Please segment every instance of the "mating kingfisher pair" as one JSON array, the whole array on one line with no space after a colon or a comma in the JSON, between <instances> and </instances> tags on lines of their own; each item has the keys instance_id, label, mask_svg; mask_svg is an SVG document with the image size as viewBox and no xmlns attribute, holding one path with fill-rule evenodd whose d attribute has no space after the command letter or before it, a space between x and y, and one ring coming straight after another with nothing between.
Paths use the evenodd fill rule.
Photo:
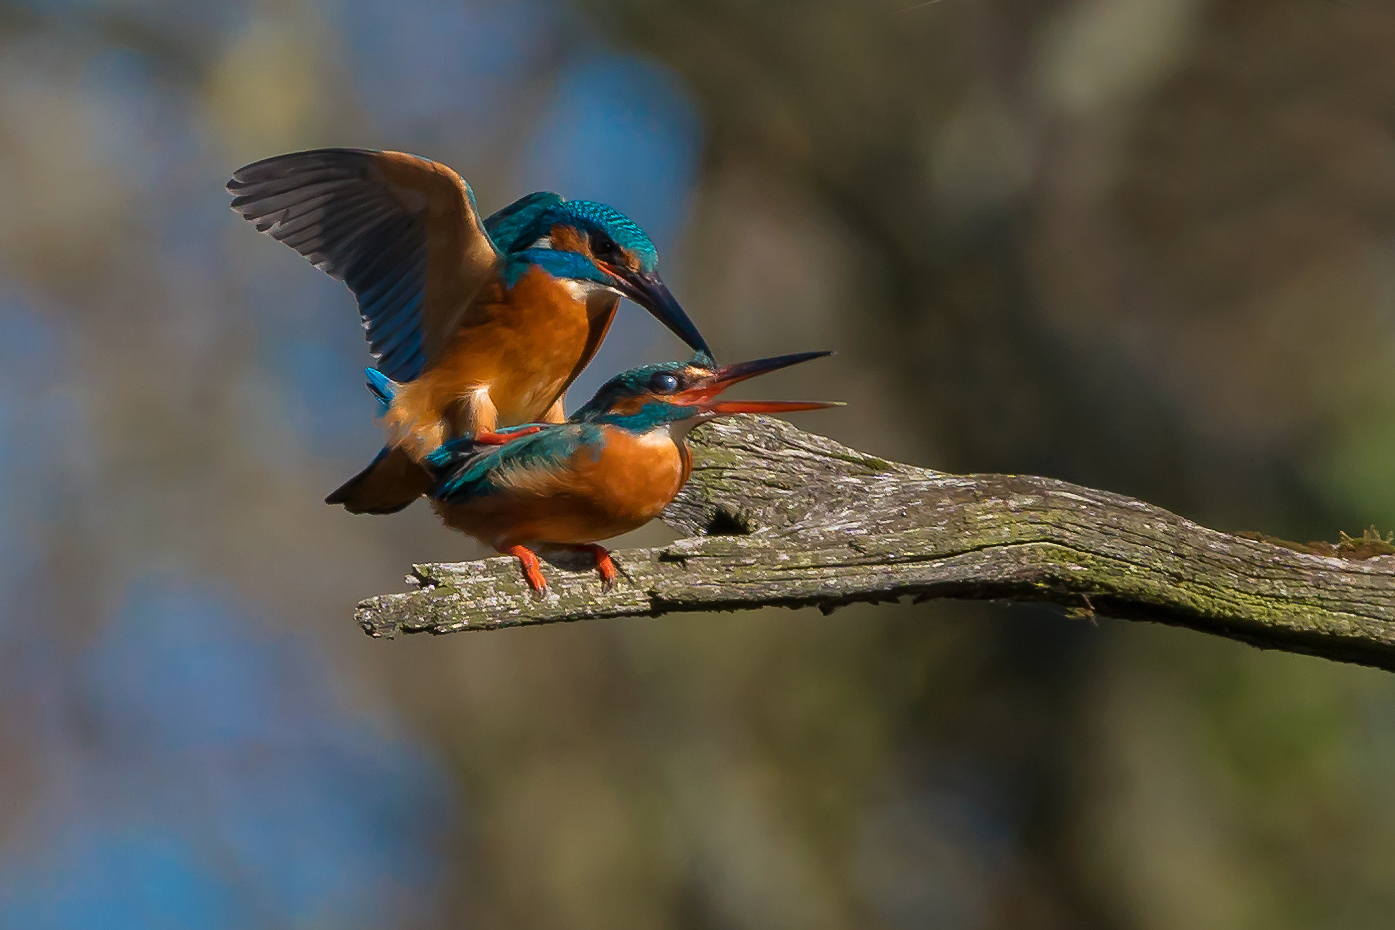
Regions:
<instances>
[{"instance_id":1,"label":"mating kingfisher pair","mask_svg":"<svg viewBox=\"0 0 1395 930\"><path fill-rule=\"evenodd\" d=\"M469 184L445 165L405 153L325 148L269 158L239 169L228 184L234 210L351 288L378 368L369 371L370 387L383 403L388 440L374 461L325 499L354 513L393 513L427 494L445 523L521 560L527 582L538 593L546 589L534 549L566 548L588 551L607 585L616 577L609 555L595 543L646 524L676 496L691 471L685 436L691 427L714 416L742 412L786 412L831 406L814 402L718 401L720 391L746 378L828 353L808 353L717 368L706 342L657 274L658 252L639 226L607 205L533 192L482 220ZM612 323L621 295L636 301L697 352L693 362L645 366L615 377L568 420L562 411L565 391L594 356Z\"/></svg>"}]
</instances>

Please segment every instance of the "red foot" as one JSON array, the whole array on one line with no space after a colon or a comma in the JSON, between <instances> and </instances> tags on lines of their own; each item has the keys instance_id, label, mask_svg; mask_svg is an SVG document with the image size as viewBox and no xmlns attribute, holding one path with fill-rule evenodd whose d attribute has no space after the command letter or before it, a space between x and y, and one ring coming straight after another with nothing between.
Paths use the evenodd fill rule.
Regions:
<instances>
[{"instance_id":1,"label":"red foot","mask_svg":"<svg viewBox=\"0 0 1395 930\"><path fill-rule=\"evenodd\" d=\"M474 442L486 445L502 445L522 437L541 431L543 426L535 425L516 429L506 433L491 431L481 431L474 434L470 437Z\"/></svg>"},{"instance_id":2,"label":"red foot","mask_svg":"<svg viewBox=\"0 0 1395 930\"><path fill-rule=\"evenodd\" d=\"M521 545L516 545L503 550L507 554L513 555L520 561L524 577L530 588L537 594L542 595L546 593L547 585L541 570L538 558L532 551Z\"/></svg>"},{"instance_id":3,"label":"red foot","mask_svg":"<svg viewBox=\"0 0 1395 930\"><path fill-rule=\"evenodd\" d=\"M590 552L594 560L594 566L600 575L603 582L603 586L607 591L615 585L618 573L609 553L606 549L598 545L590 544L573 547L578 551Z\"/></svg>"}]
</instances>

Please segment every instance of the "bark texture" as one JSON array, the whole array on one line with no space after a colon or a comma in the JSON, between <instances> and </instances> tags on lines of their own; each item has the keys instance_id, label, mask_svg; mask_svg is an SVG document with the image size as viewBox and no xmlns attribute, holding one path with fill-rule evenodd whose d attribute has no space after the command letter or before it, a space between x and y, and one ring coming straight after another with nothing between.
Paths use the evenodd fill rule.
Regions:
<instances>
[{"instance_id":1,"label":"bark texture","mask_svg":"<svg viewBox=\"0 0 1395 930\"><path fill-rule=\"evenodd\" d=\"M384 638L411 632L445 633L577 620L777 606L833 609L849 603L946 597L1051 601L1073 611L1170 624L1274 648L1395 670L1395 547L1374 538L1305 545L1214 531L1138 500L1040 477L948 474L885 461L771 419L740 417L707 425L693 433L694 476L662 519L688 536L666 546L614 553L623 577L613 591L603 591L595 572L548 566L549 595L540 599L528 590L513 558L415 566L408 580L415 591L371 597L359 605L356 618L368 634Z\"/></svg>"}]
</instances>

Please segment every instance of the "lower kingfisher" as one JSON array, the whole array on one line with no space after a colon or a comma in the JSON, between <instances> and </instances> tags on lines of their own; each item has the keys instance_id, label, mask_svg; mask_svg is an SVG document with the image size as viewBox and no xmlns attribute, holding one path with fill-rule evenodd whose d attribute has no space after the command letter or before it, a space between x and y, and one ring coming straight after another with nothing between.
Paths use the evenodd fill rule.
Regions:
<instances>
[{"instance_id":1,"label":"lower kingfisher","mask_svg":"<svg viewBox=\"0 0 1395 930\"><path fill-rule=\"evenodd\" d=\"M691 362L670 362L632 369L610 380L564 424L521 429L502 437L505 444L488 446L467 438L445 443L425 459L437 476L429 494L444 523L520 560L525 580L540 595L547 589L535 550L574 550L588 553L607 588L615 581L616 567L599 541L639 528L659 514L676 496L691 474L691 459L685 437L693 427L716 416L740 413L780 413L825 408L836 404L792 401L718 401L717 396L732 384L831 353L809 352L716 367L702 354Z\"/></svg>"},{"instance_id":2,"label":"lower kingfisher","mask_svg":"<svg viewBox=\"0 0 1395 930\"><path fill-rule=\"evenodd\" d=\"M696 351L711 357L705 341L659 277L657 250L637 224L606 205L541 191L524 197L482 221L470 186L450 167L407 153L350 149L320 149L267 158L237 170L227 186L235 211L348 286L355 295L371 351L383 376L401 384L386 412L387 444L369 466L326 498L354 513L396 513L428 490L432 479L420 463L446 440L469 435L498 441L498 426L540 421L562 423L564 392L596 353L610 326L622 294L646 309Z\"/></svg>"}]
</instances>

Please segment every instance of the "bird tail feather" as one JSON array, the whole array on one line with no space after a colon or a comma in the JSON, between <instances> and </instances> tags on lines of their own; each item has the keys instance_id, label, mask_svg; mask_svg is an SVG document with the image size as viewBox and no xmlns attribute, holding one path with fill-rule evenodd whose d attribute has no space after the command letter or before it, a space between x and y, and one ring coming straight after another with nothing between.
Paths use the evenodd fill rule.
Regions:
<instances>
[{"instance_id":1,"label":"bird tail feather","mask_svg":"<svg viewBox=\"0 0 1395 930\"><path fill-rule=\"evenodd\" d=\"M343 484L325 499L326 503L343 505L350 513L389 514L404 509L425 493L432 483L431 475L399 448L384 447L366 468Z\"/></svg>"}]
</instances>

